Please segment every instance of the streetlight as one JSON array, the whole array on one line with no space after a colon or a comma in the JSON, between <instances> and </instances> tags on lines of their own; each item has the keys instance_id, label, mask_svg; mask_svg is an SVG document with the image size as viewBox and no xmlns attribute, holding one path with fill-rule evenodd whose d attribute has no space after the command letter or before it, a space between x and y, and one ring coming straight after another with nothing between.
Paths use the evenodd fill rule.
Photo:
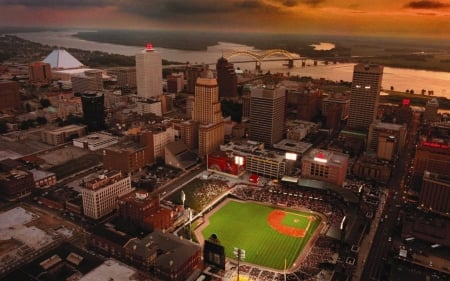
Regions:
<instances>
[{"instance_id":1,"label":"streetlight","mask_svg":"<svg viewBox=\"0 0 450 281\"><path fill-rule=\"evenodd\" d=\"M239 277L240 263L241 260L245 259L245 251L246 250L235 247L233 251L233 253L238 260L237 271L237 281L239 281Z\"/></svg>"},{"instance_id":2,"label":"streetlight","mask_svg":"<svg viewBox=\"0 0 450 281\"><path fill-rule=\"evenodd\" d=\"M189 224L189 239L192 240L192 232L191 228L192 216L192 209L190 208L188 208Z\"/></svg>"}]
</instances>

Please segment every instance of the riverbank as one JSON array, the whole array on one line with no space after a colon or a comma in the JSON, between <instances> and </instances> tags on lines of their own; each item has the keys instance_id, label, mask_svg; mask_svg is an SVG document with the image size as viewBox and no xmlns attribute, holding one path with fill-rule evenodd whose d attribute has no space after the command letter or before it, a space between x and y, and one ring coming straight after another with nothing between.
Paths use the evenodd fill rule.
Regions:
<instances>
[{"instance_id":1,"label":"riverbank","mask_svg":"<svg viewBox=\"0 0 450 281\"><path fill-rule=\"evenodd\" d=\"M428 40L412 39L354 37L342 36L278 34L268 34L222 33L149 30L145 31L139 30L102 30L100 31L82 31L74 33L74 37L84 40L128 46L143 46L150 40L154 46L189 51L206 51L208 47L216 45L220 42L231 42L253 47L260 50L271 49L284 49L291 52L300 54L301 56L319 60L344 63L375 63L390 67L450 72L450 43L438 40ZM334 48L326 50L313 48L315 43L330 42L334 44Z\"/></svg>"},{"instance_id":2,"label":"riverbank","mask_svg":"<svg viewBox=\"0 0 450 281\"><path fill-rule=\"evenodd\" d=\"M424 107L429 99L436 98L439 104L439 110L450 111L450 99L443 97L436 97L427 93L423 94L407 93L389 90L388 91L384 90L387 95L380 95L380 103L384 103L399 104L405 99L409 99L412 106Z\"/></svg>"},{"instance_id":3,"label":"riverbank","mask_svg":"<svg viewBox=\"0 0 450 281\"><path fill-rule=\"evenodd\" d=\"M141 49L138 47L129 47L120 45L106 44L78 39L72 36L75 32L70 32L35 32L25 33L29 39L10 35L6 36L0 36L0 61L13 59L19 62L27 62L41 60L51 52L52 48L69 46L68 51L78 59L91 67L134 66L134 56ZM410 99L412 105L423 107L431 97L437 97L442 110L450 110L450 102L447 98L450 93L450 72L439 72L392 68L385 67L383 78L383 89L395 89L395 91L387 91L390 95L381 97L383 103L399 104L404 97ZM348 82L352 80L353 63L324 65L305 67L296 66L292 69L285 68L279 63L263 62L263 68L274 73L284 73L289 72L290 76L309 77L334 81ZM210 47L207 51L183 51L175 49L169 49L157 48L163 55L163 64L172 64L177 61L188 61L195 62L202 58L214 62L223 54L223 49L235 49L241 46L251 48L250 46L227 43L223 43L219 45ZM235 66L245 69L241 63ZM426 86L425 95L420 95ZM248 67L255 67L251 62ZM133 55L123 55L128 52ZM432 96L427 94L432 91Z\"/></svg>"}]
</instances>

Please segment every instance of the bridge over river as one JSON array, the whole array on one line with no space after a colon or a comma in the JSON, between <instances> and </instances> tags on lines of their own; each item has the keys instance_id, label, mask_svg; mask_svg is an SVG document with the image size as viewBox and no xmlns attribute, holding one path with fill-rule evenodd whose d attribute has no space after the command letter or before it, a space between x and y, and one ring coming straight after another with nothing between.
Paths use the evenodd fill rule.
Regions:
<instances>
[{"instance_id":1,"label":"bridge over river","mask_svg":"<svg viewBox=\"0 0 450 281\"><path fill-rule=\"evenodd\" d=\"M294 68L294 61L301 61L302 67L306 67L306 59L311 60L311 58L303 57L298 54L290 52L286 50L280 49L272 49L259 51L244 49L242 50L238 50L225 52L221 55L230 62L234 64L245 63L255 63L255 70L261 70L261 63L264 62L280 61L281 62L285 61L287 63L283 64L289 68ZM164 68L175 68L180 67L180 65L165 65ZM321 58L327 65L329 58ZM313 59L313 65L317 65L318 61ZM208 63L208 65L215 65L216 61L212 63ZM336 58L332 58L331 60L336 60Z\"/></svg>"}]
</instances>

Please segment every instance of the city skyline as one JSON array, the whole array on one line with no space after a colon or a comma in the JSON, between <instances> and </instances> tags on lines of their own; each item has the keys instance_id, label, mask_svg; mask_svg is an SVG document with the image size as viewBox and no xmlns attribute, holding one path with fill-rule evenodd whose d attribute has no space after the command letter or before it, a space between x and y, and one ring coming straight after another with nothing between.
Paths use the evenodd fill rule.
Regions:
<instances>
[{"instance_id":1,"label":"city skyline","mask_svg":"<svg viewBox=\"0 0 450 281\"><path fill-rule=\"evenodd\" d=\"M98 29L107 28L130 29L186 29L193 30L266 32L310 34L369 35L448 38L450 27L450 1L446 0L395 1L383 0L374 1L302 0L242 0L222 1L192 0L188 1L172 0L160 0L152 1L130 0L117 1L107 0L83 1L68 0L60 1L4 0L0 0L0 26L38 27L87 28Z\"/></svg>"}]
</instances>

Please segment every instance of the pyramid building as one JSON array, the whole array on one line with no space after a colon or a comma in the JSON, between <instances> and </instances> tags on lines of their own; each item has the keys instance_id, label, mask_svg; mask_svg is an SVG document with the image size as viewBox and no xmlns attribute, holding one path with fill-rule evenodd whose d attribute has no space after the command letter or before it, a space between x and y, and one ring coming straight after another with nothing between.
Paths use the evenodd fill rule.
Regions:
<instances>
[{"instance_id":1,"label":"pyramid building","mask_svg":"<svg viewBox=\"0 0 450 281\"><path fill-rule=\"evenodd\" d=\"M49 64L50 64L52 69L75 69L84 67L84 65L78 60L70 54L70 53L63 49L55 49L42 61Z\"/></svg>"}]
</instances>

